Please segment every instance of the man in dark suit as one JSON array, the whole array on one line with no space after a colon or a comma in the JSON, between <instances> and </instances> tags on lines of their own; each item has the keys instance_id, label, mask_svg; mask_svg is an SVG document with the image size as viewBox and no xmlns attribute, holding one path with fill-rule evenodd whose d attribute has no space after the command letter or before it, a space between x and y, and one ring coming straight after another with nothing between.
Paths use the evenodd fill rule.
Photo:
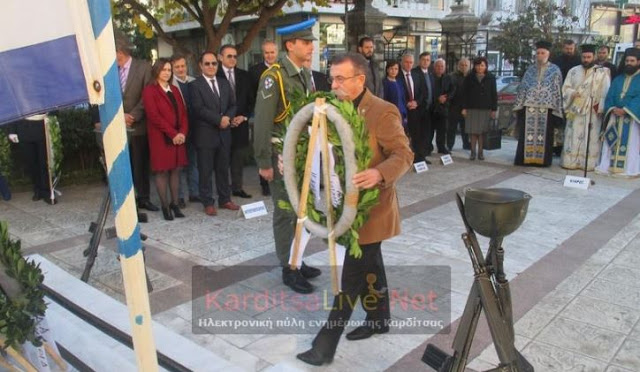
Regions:
<instances>
[{"instance_id":1,"label":"man in dark suit","mask_svg":"<svg viewBox=\"0 0 640 372\"><path fill-rule=\"evenodd\" d=\"M15 122L8 125L9 139L10 141L19 145L20 150L25 167L33 183L33 201L43 200L47 203L52 205L57 203L57 199L51 197L51 191L49 181L49 168L47 162L47 151L45 129L45 114L40 115L34 115Z\"/></svg>"},{"instance_id":2,"label":"man in dark suit","mask_svg":"<svg viewBox=\"0 0 640 372\"><path fill-rule=\"evenodd\" d=\"M191 122L190 126L194 132L194 141L197 151L197 160L199 175L199 194L207 215L213 216L218 214L213 197L211 177L215 170L215 180L218 197L218 203L221 209L238 210L239 206L232 202L229 184L229 158L231 142L231 135L230 131L231 121L236 116L235 97L227 80L216 78L218 63L214 52L204 52L200 57L199 64L202 74L189 84L191 104Z\"/></svg>"},{"instance_id":3,"label":"man in dark suit","mask_svg":"<svg viewBox=\"0 0 640 372\"><path fill-rule=\"evenodd\" d=\"M400 74L397 78L405 91L407 99L407 124L411 142L411 146L414 153L414 162L419 162L424 160L429 164L431 163L425 160L426 146L426 136L425 127L423 122L426 103L426 86L424 77L421 71L413 68L414 58L412 54L406 54L402 56Z\"/></svg>"},{"instance_id":4,"label":"man in dark suit","mask_svg":"<svg viewBox=\"0 0 640 372\"><path fill-rule=\"evenodd\" d=\"M255 103L255 93L249 72L236 67L237 61L237 49L232 45L222 45L218 58L222 65L217 72L217 77L221 80L227 80L232 90L235 94L236 104L236 114L231 120L231 152L230 156L231 186L232 195L243 198L251 198L252 196L246 193L243 189L243 171L245 159L247 156L250 144L249 139L249 131L248 118L252 115Z\"/></svg>"},{"instance_id":5,"label":"man in dark suit","mask_svg":"<svg viewBox=\"0 0 640 372\"><path fill-rule=\"evenodd\" d=\"M445 74L446 67L444 59L437 59L434 64L433 85L433 91L434 101L431 107L431 130L428 139L428 143L432 146L433 139L435 134L438 153L445 154L450 154L445 142L446 140L447 120L449 109L449 95L453 92L454 88L449 76Z\"/></svg>"},{"instance_id":6,"label":"man in dark suit","mask_svg":"<svg viewBox=\"0 0 640 372\"><path fill-rule=\"evenodd\" d=\"M311 60L309 60L304 63L304 67L309 70L310 74L309 79L309 90L311 94L317 91L330 92L330 88L327 77L324 73L311 69Z\"/></svg>"},{"instance_id":7,"label":"man in dark suit","mask_svg":"<svg viewBox=\"0 0 640 372\"><path fill-rule=\"evenodd\" d=\"M370 37L365 36L360 39L358 43L358 51L368 62L368 68L366 76L366 86L369 91L379 98L383 98L383 86L377 62L373 58L375 47L374 40Z\"/></svg>"},{"instance_id":8,"label":"man in dark suit","mask_svg":"<svg viewBox=\"0 0 640 372\"><path fill-rule=\"evenodd\" d=\"M414 71L421 76L424 83L425 90L422 123L423 127L425 152L424 151L425 156L430 156L434 148L432 141L433 131L431 123L431 113L434 100L434 77L432 71L430 70L431 60L431 55L427 52L422 52L419 57L419 65L414 68Z\"/></svg>"},{"instance_id":9,"label":"man in dark suit","mask_svg":"<svg viewBox=\"0 0 640 372\"><path fill-rule=\"evenodd\" d=\"M142 99L143 88L151 81L151 67L147 62L131 58L131 48L128 40L124 37L116 37L116 59L123 98L123 107L128 138L133 180L136 196L137 206L151 211L159 211L158 207L151 203L150 198L150 155L146 127L145 114Z\"/></svg>"},{"instance_id":10,"label":"man in dark suit","mask_svg":"<svg viewBox=\"0 0 640 372\"><path fill-rule=\"evenodd\" d=\"M267 39L262 43L262 50L264 61L254 65L249 68L249 72L252 78L254 86L253 94L257 94L260 78L265 70L277 61L278 53L278 48L274 41ZM259 178L263 196L270 196L271 194L269 183L260 175Z\"/></svg>"}]
</instances>

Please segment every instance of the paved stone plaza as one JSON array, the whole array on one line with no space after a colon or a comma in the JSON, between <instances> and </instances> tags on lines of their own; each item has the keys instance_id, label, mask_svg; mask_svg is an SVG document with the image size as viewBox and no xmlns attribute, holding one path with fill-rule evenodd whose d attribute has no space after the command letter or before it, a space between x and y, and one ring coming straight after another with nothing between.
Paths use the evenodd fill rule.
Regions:
<instances>
[{"instance_id":1,"label":"paved stone plaza","mask_svg":"<svg viewBox=\"0 0 640 372\"><path fill-rule=\"evenodd\" d=\"M202 334L192 326L192 267L196 265L212 266L225 280L224 288L261 293L266 289L289 292L281 282L278 269L242 270L243 266L251 267L276 265L270 215L246 221L236 212L221 210L217 217L207 217L199 204L188 204L185 220L164 221L160 212L149 213L149 222L140 226L149 239L145 242L147 269L155 290L150 294L151 308L155 320L243 370L251 371L266 370L282 371L307 370L346 371L399 370L404 371L431 370L419 361L428 342L448 351L472 283L472 269L467 251L460 237L464 229L454 200L455 192L470 187L502 187L520 189L532 195L527 217L521 228L505 239L505 269L511 282L517 347L538 371L640 371L640 180L612 178L589 174L596 183L588 191L564 188L562 184L567 171L558 167L556 158L550 169L515 167L511 165L515 147L515 141L504 139L500 150L486 152L486 161L467 161L467 151L453 151L454 164L444 167L434 160L427 173L408 173L398 185L403 234L383 243L383 256L387 266L442 266L450 268L451 325L439 334L402 334L393 328L389 334L355 342L342 339L333 363L327 367L311 368L294 357L309 348L314 334ZM96 219L104 188L101 184L63 188L59 204L52 206L30 201L30 193L17 193L10 202L0 202L0 218L9 222L11 235L22 240L26 255L38 253L78 279L86 263L82 253L89 243L88 225ZM125 302L115 240L103 240L89 283L112 298ZM476 370L490 369L498 363L488 329L482 318L471 352L469 368ZM328 265L328 254L322 240L312 239L304 260L311 265ZM271 198L261 198L255 168L248 168L245 175L246 191L255 196L250 202L264 199L268 209L272 210ZM325 273L313 281L319 292L330 288L329 274ZM255 311L241 314L246 320L285 315ZM316 311L306 316L325 321L327 311ZM365 314L359 309L351 318L363 320ZM391 312L397 320L411 314ZM486 249L489 240L481 238L479 243ZM114 223L110 215L108 227Z\"/></svg>"}]
</instances>

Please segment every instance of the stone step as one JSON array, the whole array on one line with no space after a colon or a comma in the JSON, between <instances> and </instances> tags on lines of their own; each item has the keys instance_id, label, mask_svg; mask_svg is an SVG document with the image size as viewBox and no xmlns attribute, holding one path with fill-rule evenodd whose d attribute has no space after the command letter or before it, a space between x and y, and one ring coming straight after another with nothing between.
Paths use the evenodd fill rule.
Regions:
<instances>
[{"instance_id":1,"label":"stone step","mask_svg":"<svg viewBox=\"0 0 640 372\"><path fill-rule=\"evenodd\" d=\"M35 254L26 258L39 264L45 277L44 284L88 313L98 318L127 335L131 335L131 327L127 307L123 304L69 274L42 256ZM84 342L95 335L94 331L102 333L91 325L77 318L68 322L77 329L72 331L62 325L56 324L55 337L68 343L62 345L86 364L88 362L95 363L96 367L89 366L95 370L107 370L99 366L109 366L108 370L126 371L131 370L136 370L135 355L131 349L104 334L109 340L102 346L107 349L112 348L113 352L93 351L93 345ZM152 325L154 339L157 351L190 370L199 371L203 370L212 371L241 371L242 369L234 365L210 351L154 321ZM68 311L53 303L50 312L57 322L62 317L69 317L62 311ZM122 355L122 369L113 368L113 354ZM82 332L82 336L69 334ZM50 325L55 320L49 319Z\"/></svg>"}]
</instances>

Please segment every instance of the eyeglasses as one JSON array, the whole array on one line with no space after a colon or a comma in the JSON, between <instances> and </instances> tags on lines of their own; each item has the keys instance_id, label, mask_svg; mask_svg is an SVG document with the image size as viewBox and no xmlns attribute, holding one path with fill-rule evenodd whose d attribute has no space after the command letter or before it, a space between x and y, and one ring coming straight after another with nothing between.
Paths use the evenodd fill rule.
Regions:
<instances>
[{"instance_id":1,"label":"eyeglasses","mask_svg":"<svg viewBox=\"0 0 640 372\"><path fill-rule=\"evenodd\" d=\"M340 76L332 77L328 77L327 80L330 85L335 81L336 82L339 84L343 84L345 81L356 77L360 76L362 75L353 75L355 76L347 77Z\"/></svg>"},{"instance_id":2,"label":"eyeglasses","mask_svg":"<svg viewBox=\"0 0 640 372\"><path fill-rule=\"evenodd\" d=\"M227 58L237 59L237 55L226 55L226 59Z\"/></svg>"},{"instance_id":3,"label":"eyeglasses","mask_svg":"<svg viewBox=\"0 0 640 372\"><path fill-rule=\"evenodd\" d=\"M217 66L218 64L218 62L214 62L216 61L212 62L203 62L203 65L208 66Z\"/></svg>"}]
</instances>

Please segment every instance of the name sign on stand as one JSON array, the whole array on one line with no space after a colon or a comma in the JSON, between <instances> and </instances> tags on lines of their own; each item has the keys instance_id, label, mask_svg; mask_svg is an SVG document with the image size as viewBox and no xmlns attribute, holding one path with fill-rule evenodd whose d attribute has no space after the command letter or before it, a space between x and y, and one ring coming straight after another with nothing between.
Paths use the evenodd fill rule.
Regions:
<instances>
[{"instance_id":1,"label":"name sign on stand","mask_svg":"<svg viewBox=\"0 0 640 372\"><path fill-rule=\"evenodd\" d=\"M443 165L447 166L448 165L453 164L454 161L453 160L450 154L446 154L448 155L441 156L441 160L443 164Z\"/></svg>"},{"instance_id":2,"label":"name sign on stand","mask_svg":"<svg viewBox=\"0 0 640 372\"><path fill-rule=\"evenodd\" d=\"M563 186L565 187L576 188L586 190L589 188L591 182L589 178L567 175L565 178Z\"/></svg>"},{"instance_id":3,"label":"name sign on stand","mask_svg":"<svg viewBox=\"0 0 640 372\"><path fill-rule=\"evenodd\" d=\"M422 173L428 171L428 167L425 160L420 162L414 163L413 166L416 173Z\"/></svg>"},{"instance_id":4,"label":"name sign on stand","mask_svg":"<svg viewBox=\"0 0 640 372\"><path fill-rule=\"evenodd\" d=\"M244 215L245 219L249 219L269 214L263 201L261 201L252 203L243 205L241 207L242 214Z\"/></svg>"}]
</instances>

